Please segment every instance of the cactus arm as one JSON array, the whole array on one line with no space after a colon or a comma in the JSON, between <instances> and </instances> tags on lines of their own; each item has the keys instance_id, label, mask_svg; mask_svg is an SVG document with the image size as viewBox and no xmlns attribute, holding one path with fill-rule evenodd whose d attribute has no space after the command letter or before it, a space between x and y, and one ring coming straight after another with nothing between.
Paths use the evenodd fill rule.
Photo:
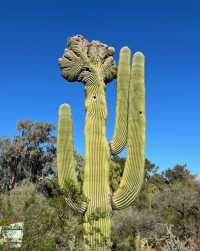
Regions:
<instances>
[{"instance_id":1,"label":"cactus arm","mask_svg":"<svg viewBox=\"0 0 200 251\"><path fill-rule=\"evenodd\" d=\"M72 198L70 197L70 193L68 196L66 196L65 200L68 206L72 209L82 214L87 210L87 202L82 201L81 203L79 202L74 202Z\"/></svg>"},{"instance_id":2,"label":"cactus arm","mask_svg":"<svg viewBox=\"0 0 200 251\"><path fill-rule=\"evenodd\" d=\"M129 101L128 124L128 154L125 165L123 176L118 189L113 195L112 199L113 205L113 209L121 209L131 205L135 199L141 187L143 182L144 172L144 156L145 134L145 101L144 78L144 57L142 53L138 52L134 54L132 67L130 84L129 95Z\"/></svg>"},{"instance_id":3,"label":"cactus arm","mask_svg":"<svg viewBox=\"0 0 200 251\"><path fill-rule=\"evenodd\" d=\"M121 152L127 143L128 115L128 97L130 78L130 50L128 47L124 47L120 50L119 63L117 77L117 102L115 124L115 128L113 137L110 143L110 148L111 154L117 154Z\"/></svg>"},{"instance_id":4,"label":"cactus arm","mask_svg":"<svg viewBox=\"0 0 200 251\"><path fill-rule=\"evenodd\" d=\"M79 190L78 184L75 172L73 141L73 138L71 114L69 105L65 104L64 104L60 106L59 113L58 134L57 143L57 165L58 179L58 183L61 189L65 188L66 184L71 184L69 185L76 189L74 190ZM86 210L87 206L87 202L76 202L72 199L70 191L68 191L65 199L68 205L73 209L82 213Z\"/></svg>"}]
</instances>

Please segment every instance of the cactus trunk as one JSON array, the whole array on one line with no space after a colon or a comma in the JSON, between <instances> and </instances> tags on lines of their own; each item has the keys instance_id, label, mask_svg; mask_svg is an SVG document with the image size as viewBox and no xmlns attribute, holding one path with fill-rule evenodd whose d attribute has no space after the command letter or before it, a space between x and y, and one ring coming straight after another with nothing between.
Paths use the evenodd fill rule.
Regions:
<instances>
[{"instance_id":1,"label":"cactus trunk","mask_svg":"<svg viewBox=\"0 0 200 251\"><path fill-rule=\"evenodd\" d=\"M86 85L86 112L85 131L86 153L84 176L83 191L88 200L88 206L85 215L84 233L85 245L85 250L109 250L108 247L110 242L111 222L110 218L112 210L109 198L110 198L109 175L109 158L110 156L109 149L106 137L106 129L105 125L107 114L106 102L104 90L105 83L100 81L98 82L95 87ZM98 109L95 109L97 105L98 102Z\"/></svg>"}]
</instances>

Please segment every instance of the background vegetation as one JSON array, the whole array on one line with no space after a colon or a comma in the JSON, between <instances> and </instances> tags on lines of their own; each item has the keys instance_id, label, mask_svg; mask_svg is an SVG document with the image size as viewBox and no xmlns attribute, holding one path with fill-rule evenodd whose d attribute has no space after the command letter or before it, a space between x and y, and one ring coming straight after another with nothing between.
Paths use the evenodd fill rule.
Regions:
<instances>
[{"instance_id":1,"label":"background vegetation","mask_svg":"<svg viewBox=\"0 0 200 251\"><path fill-rule=\"evenodd\" d=\"M58 189L56 178L56 164L55 160L56 152L56 139L54 136L54 126L47 123L41 123L29 121L21 121L17 123L17 132L13 139L3 138L0 139L0 225L10 224L16 222L23 221L25 225L24 237L22 250L83 250L82 245L82 220L81 216L76 214L68 208L65 202L63 193ZM192 175L186 165L176 165L161 173L156 165L146 159L145 166L145 181L141 192L134 205L125 210L119 212L115 211L112 218L113 226L112 234L113 246L112 250L119 251L126 251L133 250L137 251L146 250L183 251L187 250L200 251L200 181L193 175ZM112 167L110 171L111 186L114 191L118 187L123 170L125 160L116 155L111 161ZM81 184L84 168L84 161L83 157L74 152L77 169L77 174ZM3 246L0 250L9 250L9 247Z\"/></svg>"}]
</instances>

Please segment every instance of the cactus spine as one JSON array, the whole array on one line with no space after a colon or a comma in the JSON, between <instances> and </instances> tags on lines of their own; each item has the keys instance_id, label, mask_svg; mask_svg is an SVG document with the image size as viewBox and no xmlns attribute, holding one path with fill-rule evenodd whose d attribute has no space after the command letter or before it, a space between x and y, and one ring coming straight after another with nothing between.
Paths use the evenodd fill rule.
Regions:
<instances>
[{"instance_id":1,"label":"cactus spine","mask_svg":"<svg viewBox=\"0 0 200 251\"><path fill-rule=\"evenodd\" d=\"M62 74L65 79L69 81L79 81L84 83L85 87L85 106L86 110L85 129L85 141L86 151L84 172L83 193L87 200L74 200L69 188L66 197L66 201L70 207L84 214L84 230L85 250L93 250L106 251L111 250L111 218L112 210L124 208L132 204L140 189L143 181L144 167L145 122L144 72L144 58L143 54L139 52L134 54L132 66L130 66L130 49L126 47L121 48L117 76L117 106L114 136L110 143L107 142L105 125L107 117L107 108L105 94L106 84L116 77L116 66L113 57L114 49L98 41L89 42L83 37L79 35L73 37L68 40L68 46L59 62ZM72 125L69 105L61 105L59 113L57 165L59 186L63 189L70 183L73 190L80 191L76 178L73 155L73 146ZM110 186L109 179L110 155L120 153L126 144L128 144L128 154L123 175L118 189L113 193Z\"/></svg>"}]
</instances>

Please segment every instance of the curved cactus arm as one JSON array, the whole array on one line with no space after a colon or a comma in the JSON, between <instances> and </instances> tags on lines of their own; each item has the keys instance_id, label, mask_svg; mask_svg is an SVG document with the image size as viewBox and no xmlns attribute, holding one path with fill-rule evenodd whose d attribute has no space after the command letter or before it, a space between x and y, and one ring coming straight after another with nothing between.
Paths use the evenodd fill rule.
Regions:
<instances>
[{"instance_id":1,"label":"curved cactus arm","mask_svg":"<svg viewBox=\"0 0 200 251\"><path fill-rule=\"evenodd\" d=\"M78 212L83 214L87 209L87 202L82 201L81 203L77 203L72 200L70 196L67 196L65 199L65 200L69 207Z\"/></svg>"},{"instance_id":2,"label":"curved cactus arm","mask_svg":"<svg viewBox=\"0 0 200 251\"><path fill-rule=\"evenodd\" d=\"M76 190L80 190L78 186L77 178L75 172L74 150L73 147L73 138L72 121L71 117L70 106L66 104L64 104L60 106L59 113L58 132L57 145L57 163L58 183L59 185L62 190L66 190L67 192L65 200L71 208L76 210L80 212L84 212L85 211L87 207L87 203L85 202L78 202L74 201L71 195ZM73 191L69 191L71 187L73 187ZM68 186L66 189L66 184Z\"/></svg>"},{"instance_id":3,"label":"curved cactus arm","mask_svg":"<svg viewBox=\"0 0 200 251\"><path fill-rule=\"evenodd\" d=\"M120 50L119 63L117 77L117 102L115 124L115 128L113 137L110 143L110 146L111 154L117 154L121 152L126 145L127 143L128 118L128 97L130 78L130 50L128 47L124 47Z\"/></svg>"},{"instance_id":4,"label":"curved cactus arm","mask_svg":"<svg viewBox=\"0 0 200 251\"><path fill-rule=\"evenodd\" d=\"M143 183L144 171L144 157L145 135L145 101L144 78L144 55L140 52L134 53L132 67L129 94L129 101L128 124L128 154L125 165L123 176L118 189L114 194L112 198L113 205L113 209L121 209L131 205L135 199Z\"/></svg>"}]
</instances>

